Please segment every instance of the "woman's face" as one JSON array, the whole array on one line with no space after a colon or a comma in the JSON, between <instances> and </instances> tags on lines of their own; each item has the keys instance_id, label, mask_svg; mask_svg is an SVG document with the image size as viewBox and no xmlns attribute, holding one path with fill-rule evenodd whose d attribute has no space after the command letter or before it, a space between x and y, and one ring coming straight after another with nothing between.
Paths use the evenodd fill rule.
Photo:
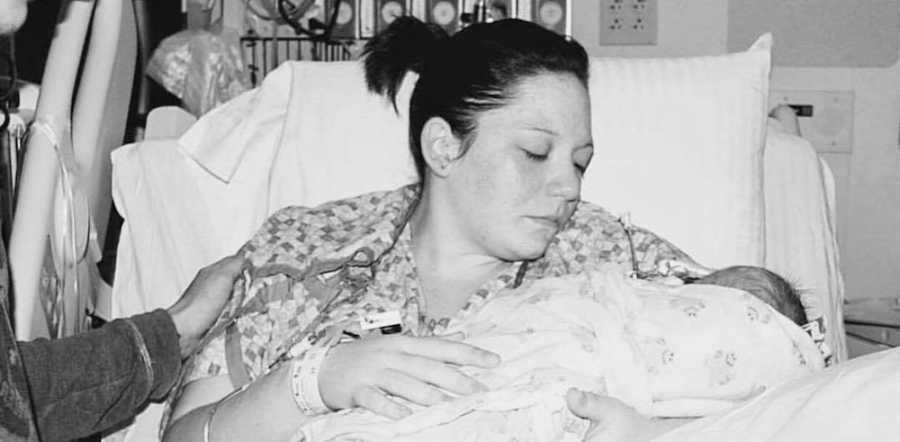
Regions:
<instances>
[{"instance_id":1,"label":"woman's face","mask_svg":"<svg viewBox=\"0 0 900 442\"><path fill-rule=\"evenodd\" d=\"M589 100L586 88L571 74L543 73L523 79L514 92L512 100L505 106L485 112L479 116L471 145L465 155L453 161L453 172L448 175L451 203L465 238L479 253L509 261L538 258L543 255L550 242L573 213L580 198L582 176L593 155Z\"/></svg>"}]
</instances>

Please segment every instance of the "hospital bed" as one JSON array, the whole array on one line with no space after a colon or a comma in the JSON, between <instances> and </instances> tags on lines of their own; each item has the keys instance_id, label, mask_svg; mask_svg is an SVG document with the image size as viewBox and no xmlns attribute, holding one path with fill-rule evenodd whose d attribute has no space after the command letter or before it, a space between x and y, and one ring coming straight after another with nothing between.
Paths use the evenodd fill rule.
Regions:
<instances>
[{"instance_id":1,"label":"hospital bed","mask_svg":"<svg viewBox=\"0 0 900 442\"><path fill-rule=\"evenodd\" d=\"M707 266L718 267L734 264L766 265L790 278L809 293L806 299L815 316L824 316L838 360L844 357L840 313L843 294L834 235L834 183L830 172L807 141L783 131L765 118L768 71L768 51L751 51L741 54L684 61L596 59L592 73L593 117L597 153L584 185L584 197L620 213L630 212L633 221L664 235ZM182 290L201 266L237 249L273 210L292 204L311 205L364 192L397 187L416 180L407 148L404 106L398 116L382 98L367 93L359 64L352 62L325 63L291 62L270 74L262 85L208 114L177 139L146 141L114 152L113 194L125 221L120 241L112 310L122 315L166 305ZM625 75L659 77L657 84L643 88ZM706 70L701 79L689 78L682 63ZM409 93L415 78L409 76L401 92ZM710 116L716 113L734 115L725 119ZM732 105L743 101L746 112ZM666 112L682 114L676 119Z\"/></svg>"},{"instance_id":2,"label":"hospital bed","mask_svg":"<svg viewBox=\"0 0 900 442\"><path fill-rule=\"evenodd\" d=\"M834 182L829 170L806 140L784 132L766 118L771 44L765 37L745 53L686 59L593 59L591 88L596 157L584 185L583 196L667 237L709 267L746 264L768 266L806 288L805 304L826 323L827 343L838 362L845 358L841 313L843 286L839 270L834 223ZM360 66L354 62L287 62L267 76L261 85L194 121L177 108L155 112L148 117L147 139L112 152L111 191L102 173L109 164L102 146L90 153L101 165L89 174L100 184L91 196L94 223L105 213L102 203L109 191L125 221L119 240L115 281L109 301L96 301L115 318L171 305L200 268L240 247L270 213L289 204L311 205L364 192L394 188L416 180L412 161L406 149L407 131L405 108L396 113L388 103L366 91ZM51 230L45 220L58 164L51 144L35 136L30 143L25 173L33 193L21 194L11 251L18 298L16 314L20 336L27 338L41 318L34 313L38 304L35 283L46 243L40 240ZM131 440L153 440L160 409L152 405L124 438ZM66 119L71 86L52 104L53 91L46 89L38 110L56 108L55 119ZM97 0L97 12L121 4L117 17L102 22L128 27L128 2ZM416 75L407 76L399 94L400 102L408 101ZM79 120L76 98L73 131L94 127ZM104 127L124 127L122 120L106 119ZM73 1L70 8L84 7L91 2ZM132 78L128 71L107 78Z\"/></svg>"}]
</instances>

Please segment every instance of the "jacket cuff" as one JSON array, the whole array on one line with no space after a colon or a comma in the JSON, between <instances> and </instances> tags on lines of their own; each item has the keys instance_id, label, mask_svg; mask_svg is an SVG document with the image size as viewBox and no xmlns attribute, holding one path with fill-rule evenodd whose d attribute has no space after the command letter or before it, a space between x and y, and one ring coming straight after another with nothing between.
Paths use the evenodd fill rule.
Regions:
<instances>
[{"instance_id":1,"label":"jacket cuff","mask_svg":"<svg viewBox=\"0 0 900 442\"><path fill-rule=\"evenodd\" d=\"M178 334L169 313L161 308L151 312L131 317L130 321L137 327L145 344L151 365L153 375L150 390L150 399L159 399L164 398L177 380L181 367L181 360Z\"/></svg>"}]
</instances>

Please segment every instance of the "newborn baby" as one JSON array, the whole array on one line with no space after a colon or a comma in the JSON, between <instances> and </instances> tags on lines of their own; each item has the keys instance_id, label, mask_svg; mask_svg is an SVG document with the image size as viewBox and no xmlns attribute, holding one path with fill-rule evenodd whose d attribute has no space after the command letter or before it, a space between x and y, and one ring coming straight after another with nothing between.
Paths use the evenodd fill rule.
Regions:
<instances>
[{"instance_id":1,"label":"newborn baby","mask_svg":"<svg viewBox=\"0 0 900 442\"><path fill-rule=\"evenodd\" d=\"M565 392L572 387L616 397L646 415L657 417L696 417L726 410L785 380L822 369L823 360L812 340L790 319L747 291L710 284L734 285L730 278L746 270L725 269L693 284L677 287L626 278L619 269L611 267L593 273L540 280L498 294L477 310L451 324L448 333L463 332L467 342L500 354L503 362L499 367L489 370L464 367L464 371L488 386L490 391L456 398L428 408L408 404L415 413L396 422L362 409L346 410L313 419L299 431L294 440L317 441L331 440L530 441L581 441L589 424L571 414L565 403ZM772 291L764 296L774 306L793 305L794 292ZM758 271L749 275L759 289L772 275Z\"/></svg>"}]
</instances>

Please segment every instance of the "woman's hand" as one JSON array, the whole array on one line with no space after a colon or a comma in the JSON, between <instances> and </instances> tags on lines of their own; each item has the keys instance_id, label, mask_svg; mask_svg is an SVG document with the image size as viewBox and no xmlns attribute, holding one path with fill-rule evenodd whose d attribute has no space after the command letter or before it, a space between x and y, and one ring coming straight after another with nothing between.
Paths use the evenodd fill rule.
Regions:
<instances>
[{"instance_id":1,"label":"woman's hand","mask_svg":"<svg viewBox=\"0 0 900 442\"><path fill-rule=\"evenodd\" d=\"M362 407L390 418L399 419L412 413L409 409L392 399L389 395L400 397L421 405L432 405L449 398L444 391L464 395L486 390L485 386L460 371L457 366L496 367L500 362L500 356L461 342L442 338L422 338L394 335L360 339L351 343L338 345L329 351L319 375L319 389L325 405L333 409Z\"/></svg>"},{"instance_id":2,"label":"woman's hand","mask_svg":"<svg viewBox=\"0 0 900 442\"><path fill-rule=\"evenodd\" d=\"M665 421L655 420L645 417L629 406L617 399L572 389L567 392L567 405L575 415L592 421L583 442L640 442L649 441L686 422L682 420L673 420Z\"/></svg>"}]
</instances>

